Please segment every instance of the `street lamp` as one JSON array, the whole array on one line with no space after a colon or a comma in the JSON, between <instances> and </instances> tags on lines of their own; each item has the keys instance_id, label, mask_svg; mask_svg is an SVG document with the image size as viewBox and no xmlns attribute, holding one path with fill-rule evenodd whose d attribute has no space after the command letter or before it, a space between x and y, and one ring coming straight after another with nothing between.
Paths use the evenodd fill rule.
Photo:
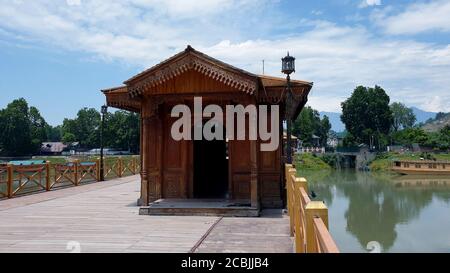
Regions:
<instances>
[{"instance_id":1,"label":"street lamp","mask_svg":"<svg viewBox=\"0 0 450 273\"><path fill-rule=\"evenodd\" d=\"M282 58L282 73L287 74L287 87L286 98L285 107L286 105L285 117L287 125L287 132L286 155L286 160L288 164L292 164L292 141L291 137L292 131L292 126L293 104L293 96L291 88L290 75L295 72L295 58L289 55L289 51L286 57Z\"/></svg>"},{"instance_id":2,"label":"street lamp","mask_svg":"<svg viewBox=\"0 0 450 273\"><path fill-rule=\"evenodd\" d=\"M100 146L101 144L100 151L100 181L104 181L105 180L104 175L104 143L103 138L104 132L105 116L107 113L108 109L107 105L103 105L101 108L101 123L100 142Z\"/></svg>"}]
</instances>

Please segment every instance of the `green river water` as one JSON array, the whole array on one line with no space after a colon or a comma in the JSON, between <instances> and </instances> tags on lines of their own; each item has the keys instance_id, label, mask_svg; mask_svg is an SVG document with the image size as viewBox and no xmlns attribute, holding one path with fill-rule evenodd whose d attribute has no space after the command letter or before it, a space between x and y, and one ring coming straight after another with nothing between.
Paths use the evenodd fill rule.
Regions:
<instances>
[{"instance_id":1,"label":"green river water","mask_svg":"<svg viewBox=\"0 0 450 273\"><path fill-rule=\"evenodd\" d=\"M313 200L324 200L329 209L330 232L342 252L370 252L368 250L386 252L450 252L450 176L408 176L384 175L352 171L334 171L310 172L300 171L299 175L307 178L309 183L309 192L314 191L318 196Z\"/></svg>"}]
</instances>

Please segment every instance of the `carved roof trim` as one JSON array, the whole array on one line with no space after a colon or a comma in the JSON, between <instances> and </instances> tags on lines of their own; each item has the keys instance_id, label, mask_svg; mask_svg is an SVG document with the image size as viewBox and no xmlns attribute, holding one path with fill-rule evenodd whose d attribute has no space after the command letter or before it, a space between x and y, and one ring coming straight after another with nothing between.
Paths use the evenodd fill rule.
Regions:
<instances>
[{"instance_id":1,"label":"carved roof trim","mask_svg":"<svg viewBox=\"0 0 450 273\"><path fill-rule=\"evenodd\" d=\"M255 93L258 89L258 76L249 72L234 67L195 50L189 45L186 50L151 68L139 74L124 82L128 87L129 92L132 97L142 94L147 87L153 87L161 84L189 70L194 70L199 72L206 76L244 92L251 94Z\"/></svg>"},{"instance_id":2,"label":"carved roof trim","mask_svg":"<svg viewBox=\"0 0 450 273\"><path fill-rule=\"evenodd\" d=\"M140 112L141 108L141 102L133 99L129 96L128 89L125 85L120 87L112 88L103 90L101 91L105 94L107 103L108 106L117 108L134 112Z\"/></svg>"}]
</instances>

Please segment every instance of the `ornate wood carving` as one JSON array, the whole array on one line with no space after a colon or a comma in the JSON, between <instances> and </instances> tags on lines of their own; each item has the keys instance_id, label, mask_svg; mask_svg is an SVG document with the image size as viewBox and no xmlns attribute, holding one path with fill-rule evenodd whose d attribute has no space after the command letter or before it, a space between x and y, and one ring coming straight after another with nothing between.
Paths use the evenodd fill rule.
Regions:
<instances>
[{"instance_id":1,"label":"ornate wood carving","mask_svg":"<svg viewBox=\"0 0 450 273\"><path fill-rule=\"evenodd\" d=\"M186 54L178 60L168 63L166 66L159 69L145 77L136 83L129 86L128 89L131 97L134 97L143 94L146 88L157 86L191 69L199 72L206 76L225 84L230 87L235 88L249 94L252 94L257 91L257 79L252 79L238 74L238 73L230 71L216 64L191 54Z\"/></svg>"},{"instance_id":2,"label":"ornate wood carving","mask_svg":"<svg viewBox=\"0 0 450 273\"><path fill-rule=\"evenodd\" d=\"M106 97L107 103L108 106L123 109L134 112L139 112L141 107L141 101L137 99L131 99L128 93L127 87L121 87L119 88L107 90L103 90L104 93Z\"/></svg>"}]
</instances>

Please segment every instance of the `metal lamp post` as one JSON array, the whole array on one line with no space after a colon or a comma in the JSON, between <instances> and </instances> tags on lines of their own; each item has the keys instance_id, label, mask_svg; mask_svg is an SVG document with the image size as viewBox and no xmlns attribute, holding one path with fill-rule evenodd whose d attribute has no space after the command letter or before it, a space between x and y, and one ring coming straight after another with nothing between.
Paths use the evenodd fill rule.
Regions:
<instances>
[{"instance_id":1,"label":"metal lamp post","mask_svg":"<svg viewBox=\"0 0 450 273\"><path fill-rule=\"evenodd\" d=\"M282 73L287 74L287 85L286 100L285 104L286 106L285 117L287 125L287 132L286 155L286 160L288 164L292 164L292 141L291 137L292 131L292 124L293 106L292 104L293 100L293 96L291 88L290 75L295 72L295 58L289 55L289 51L286 57L282 58Z\"/></svg>"},{"instance_id":2,"label":"metal lamp post","mask_svg":"<svg viewBox=\"0 0 450 273\"><path fill-rule=\"evenodd\" d=\"M100 181L104 181L104 143L103 138L104 132L105 116L107 113L108 109L107 105L103 105L101 108L101 123L100 142L100 146L101 144L100 151Z\"/></svg>"}]
</instances>

